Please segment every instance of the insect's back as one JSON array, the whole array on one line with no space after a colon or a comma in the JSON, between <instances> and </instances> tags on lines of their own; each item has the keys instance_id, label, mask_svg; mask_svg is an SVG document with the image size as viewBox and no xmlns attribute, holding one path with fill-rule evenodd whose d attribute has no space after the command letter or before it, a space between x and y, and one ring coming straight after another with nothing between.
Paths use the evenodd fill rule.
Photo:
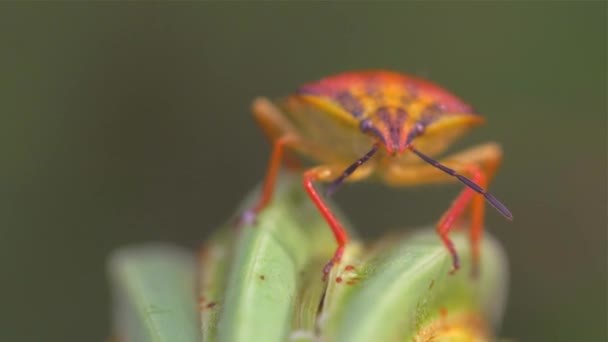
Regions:
<instances>
[{"instance_id":1,"label":"insect's back","mask_svg":"<svg viewBox=\"0 0 608 342\"><path fill-rule=\"evenodd\" d=\"M385 71L367 71L344 73L304 85L293 95L281 102L281 107L303 138L333 152L338 159L351 160L359 158L379 137L390 153L393 145L399 147L404 144L408 134L416 124L425 124L428 132L416 139L416 145L431 155L441 152L470 126L481 122L481 117L475 114L472 107L447 91L427 81L398 73ZM375 130L363 132L361 126L369 123ZM418 160L408 154L400 157L402 161Z\"/></svg>"}]
</instances>

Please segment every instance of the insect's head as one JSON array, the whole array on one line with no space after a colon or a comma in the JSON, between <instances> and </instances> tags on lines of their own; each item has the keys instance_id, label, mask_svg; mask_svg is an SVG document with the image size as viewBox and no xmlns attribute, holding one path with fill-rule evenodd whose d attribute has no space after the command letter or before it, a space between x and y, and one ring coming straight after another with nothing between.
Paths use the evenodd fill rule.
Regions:
<instances>
[{"instance_id":1,"label":"insect's head","mask_svg":"<svg viewBox=\"0 0 608 342\"><path fill-rule=\"evenodd\" d=\"M361 121L360 128L362 132L376 137L389 155L396 156L403 154L415 138L424 134L425 128L429 122L422 120L415 120L410 117L406 109L398 107L380 107L375 113L368 118Z\"/></svg>"},{"instance_id":2,"label":"insect's head","mask_svg":"<svg viewBox=\"0 0 608 342\"><path fill-rule=\"evenodd\" d=\"M468 113L458 114L444 112L437 104L422 111L413 110L404 106L384 106L377 109L365 119L360 121L360 129L363 133L375 137L384 148L388 155L399 156L408 150L408 146L414 143L433 149L445 147L455 138L460 135L470 127L483 121L482 117Z\"/></svg>"}]
</instances>

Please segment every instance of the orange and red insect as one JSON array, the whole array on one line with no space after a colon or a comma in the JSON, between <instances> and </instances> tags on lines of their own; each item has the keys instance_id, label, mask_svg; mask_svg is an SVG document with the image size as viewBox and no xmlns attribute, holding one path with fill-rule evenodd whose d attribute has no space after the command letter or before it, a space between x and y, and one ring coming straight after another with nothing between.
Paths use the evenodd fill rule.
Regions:
<instances>
[{"instance_id":1,"label":"orange and red insect","mask_svg":"<svg viewBox=\"0 0 608 342\"><path fill-rule=\"evenodd\" d=\"M458 256L449 234L454 222L470 205L471 217L470 237L472 246L473 270L477 269L480 257L479 245L483 230L484 200L488 201L497 211L511 221L512 215L504 205L485 190L501 161L502 151L496 143L486 143L438 160L433 159L470 128L483 123L484 119L469 105L447 91L425 80L390 71L365 71L344 73L303 85L297 92L276 104L264 98L255 100L253 106L254 117L272 142L273 148L262 193L257 204L241 216L241 222L252 223L259 212L271 201L277 174L283 160L293 151L315 161L319 164L303 172L303 185L309 196L325 219L334 234L338 247L323 271L325 278L334 264L340 261L348 236L342 225L327 206L313 185L314 182L329 182L325 196L333 194L344 181L355 181L372 177L391 186L406 186L459 181L466 186L437 224L437 232L453 258L453 272L460 267Z\"/></svg>"}]
</instances>

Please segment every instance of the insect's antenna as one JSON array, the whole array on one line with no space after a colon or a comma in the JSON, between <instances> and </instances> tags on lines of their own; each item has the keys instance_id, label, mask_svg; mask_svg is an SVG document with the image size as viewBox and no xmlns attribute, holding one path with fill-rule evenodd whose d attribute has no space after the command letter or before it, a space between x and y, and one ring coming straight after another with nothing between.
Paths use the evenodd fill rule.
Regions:
<instances>
[{"instance_id":1,"label":"insect's antenna","mask_svg":"<svg viewBox=\"0 0 608 342\"><path fill-rule=\"evenodd\" d=\"M331 182L327 188L325 193L328 197L335 193L339 187L347 177L353 173L356 169L367 161L376 153L380 146L380 143L375 143L370 151L368 152L354 163L347 168L338 178Z\"/></svg>"},{"instance_id":2,"label":"insect's antenna","mask_svg":"<svg viewBox=\"0 0 608 342\"><path fill-rule=\"evenodd\" d=\"M464 184L470 188L478 193L483 195L490 204L500 213L507 219L512 220L513 218L512 214L506 206L502 204L499 200L492 195L488 193L478 185L469 179L459 174L455 171L441 164L437 161L423 154L419 151L415 149L412 145L408 145L408 148L426 162L450 175L455 177Z\"/></svg>"}]
</instances>

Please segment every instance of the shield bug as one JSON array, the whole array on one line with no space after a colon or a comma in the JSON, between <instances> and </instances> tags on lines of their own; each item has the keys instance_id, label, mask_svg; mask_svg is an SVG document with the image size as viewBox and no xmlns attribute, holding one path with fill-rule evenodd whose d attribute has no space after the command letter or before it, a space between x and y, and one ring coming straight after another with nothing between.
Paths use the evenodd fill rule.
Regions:
<instances>
[{"instance_id":1,"label":"shield bug","mask_svg":"<svg viewBox=\"0 0 608 342\"><path fill-rule=\"evenodd\" d=\"M339 262L348 239L347 233L314 187L314 182L328 182L325 195L330 197L343 182L374 178L392 186L408 186L459 181L466 186L437 223L437 232L452 257L454 271L459 268L458 254L448 235L454 222L469 206L472 214L470 236L472 248L473 270L478 268L480 256L479 244L482 237L485 200L507 219L512 220L512 214L501 202L485 190L501 161L502 153L497 143L486 143L440 159L433 159L467 130L484 122L484 118L476 113L472 107L451 93L430 82L400 73L385 71L364 71L343 73L301 86L295 93L276 103L263 98L256 99L253 104L254 116L267 137L271 140L273 148L261 196L256 205L241 215L241 222L252 222L260 211L271 201L276 177L282 162L294 152L318 163L318 165L303 171L303 186L333 232L338 246L333 257L323 269L325 279L335 263Z\"/></svg>"}]
</instances>

